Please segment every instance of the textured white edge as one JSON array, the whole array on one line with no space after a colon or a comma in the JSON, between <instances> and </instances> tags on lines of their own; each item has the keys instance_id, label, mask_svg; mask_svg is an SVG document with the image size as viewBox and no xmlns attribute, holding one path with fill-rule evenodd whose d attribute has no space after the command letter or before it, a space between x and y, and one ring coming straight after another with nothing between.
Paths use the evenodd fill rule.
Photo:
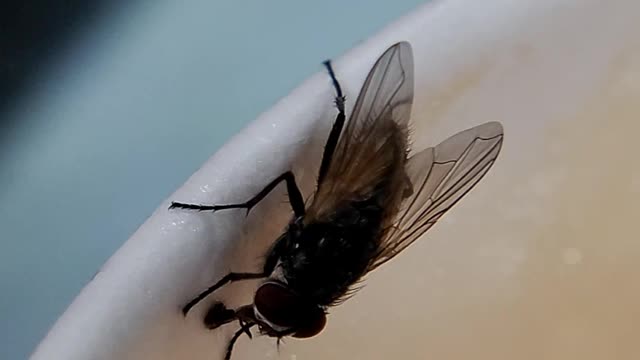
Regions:
<instances>
[{"instance_id":1,"label":"textured white edge","mask_svg":"<svg viewBox=\"0 0 640 360\"><path fill-rule=\"evenodd\" d=\"M331 106L332 90L325 74L319 71L231 140L205 163L176 193L172 194L112 257L63 314L33 354L32 359L97 359L138 358L171 359L175 358L208 359L223 351L228 332L217 335L202 330L200 320L204 308L197 308L187 320L182 317L178 308L197 292L231 268L236 269L256 266L256 258L286 221L287 207L274 195L246 220L239 211L209 215L167 211L169 200L220 204L249 198L269 180L292 166L307 192L313 183L320 150L335 113ZM397 41L408 40L413 46L418 102L422 84L443 81L442 75L474 66L475 59L486 58L523 34L543 42L553 42L552 36L543 31L547 23L571 21L587 25L601 18L622 14L625 6L617 5L615 10L595 1L565 1L529 0L525 1L495 0L490 2L467 0L439 0L420 7L334 61L336 70L349 99L354 99L367 71L384 49ZM252 286L224 292L225 299L247 299ZM509 143L509 127L505 126L505 149ZM610 34L596 41L609 41L615 36Z\"/></svg>"}]
</instances>

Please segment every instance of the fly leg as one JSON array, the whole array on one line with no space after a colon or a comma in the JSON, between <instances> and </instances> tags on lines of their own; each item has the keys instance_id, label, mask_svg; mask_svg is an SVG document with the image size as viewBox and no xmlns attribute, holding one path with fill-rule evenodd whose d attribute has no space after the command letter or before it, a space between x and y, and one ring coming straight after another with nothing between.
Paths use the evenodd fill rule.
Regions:
<instances>
[{"instance_id":1,"label":"fly leg","mask_svg":"<svg viewBox=\"0 0 640 360\"><path fill-rule=\"evenodd\" d=\"M235 320L238 320L241 328L249 324L256 323L257 321L253 312L253 304L243 306L235 310L229 309L221 302L216 302L211 306L204 319L204 323L207 328L212 330ZM251 334L248 330L246 333L249 338L253 338Z\"/></svg>"},{"instance_id":2,"label":"fly leg","mask_svg":"<svg viewBox=\"0 0 640 360\"><path fill-rule=\"evenodd\" d=\"M250 329L257 324L253 323L249 323L251 324L244 324L234 335L229 342L226 353L225 358L225 360L230 360L234 346L239 337L243 334L249 334L249 338L250 336Z\"/></svg>"},{"instance_id":3,"label":"fly leg","mask_svg":"<svg viewBox=\"0 0 640 360\"><path fill-rule=\"evenodd\" d=\"M177 202L173 202L168 209L173 209L177 208L200 211L210 211L214 212L220 210L241 208L246 210L246 214L248 215L251 209L268 195L277 185L283 181L286 182L289 201L296 217L304 216L305 212L304 200L296 183L294 175L291 171L287 171L276 178L272 181L256 195L254 197L243 203L220 205L213 205L191 204Z\"/></svg>"},{"instance_id":4,"label":"fly leg","mask_svg":"<svg viewBox=\"0 0 640 360\"><path fill-rule=\"evenodd\" d=\"M242 280L258 279L263 278L269 275L269 273L229 273L216 283L201 293L184 306L182 310L183 314L186 316L190 309L202 300L215 291L221 287L229 283Z\"/></svg>"},{"instance_id":5,"label":"fly leg","mask_svg":"<svg viewBox=\"0 0 640 360\"><path fill-rule=\"evenodd\" d=\"M277 178L270 183L259 193L247 202L241 204L221 205L196 205L179 203L173 202L170 208L177 208L190 209L202 211L214 211L233 208L246 208L248 213L251 208L260 201L282 181L286 181L290 203L296 217L302 217L305 213L304 201L295 181L293 173L288 171ZM182 311L185 316L190 310L194 306L209 295L221 287L229 283L242 280L258 279L266 277L272 272L275 266L274 257L270 256L271 260L266 263L262 272L258 273L229 273L216 283L201 293L183 307Z\"/></svg>"},{"instance_id":6,"label":"fly leg","mask_svg":"<svg viewBox=\"0 0 640 360\"><path fill-rule=\"evenodd\" d=\"M250 329L257 324L255 317L253 314L253 305L242 306L236 311L228 309L221 303L216 303L210 310L205 319L205 324L211 329L237 319L240 324L240 328L236 332L229 342L224 360L230 360L233 348L239 337L244 333L252 340L252 336ZM216 322L216 324L207 324L208 319ZM214 327L210 327L210 325L218 325Z\"/></svg>"},{"instance_id":7,"label":"fly leg","mask_svg":"<svg viewBox=\"0 0 640 360\"><path fill-rule=\"evenodd\" d=\"M338 114L332 128L324 148L322 160L317 181L318 185L321 184L325 177L333 156L336 147L345 122L345 113L344 104L346 99L343 93L340 85L336 77L332 67L331 62L328 60L323 63L327 70L331 79L336 92L336 96L334 101L338 110Z\"/></svg>"},{"instance_id":8,"label":"fly leg","mask_svg":"<svg viewBox=\"0 0 640 360\"><path fill-rule=\"evenodd\" d=\"M215 302L212 306L207 313L204 319L205 326L209 329L214 329L231 322L238 318L236 311L227 308L224 304L220 302Z\"/></svg>"},{"instance_id":9,"label":"fly leg","mask_svg":"<svg viewBox=\"0 0 640 360\"><path fill-rule=\"evenodd\" d=\"M229 273L213 285L201 293L184 306L182 310L183 314L186 316L190 309L213 292L225 285L236 281L256 279L264 278L270 275L276 267L278 259L282 250L287 244L287 238L284 236L277 240L268 254L261 273ZM246 310L243 314L249 314Z\"/></svg>"}]
</instances>

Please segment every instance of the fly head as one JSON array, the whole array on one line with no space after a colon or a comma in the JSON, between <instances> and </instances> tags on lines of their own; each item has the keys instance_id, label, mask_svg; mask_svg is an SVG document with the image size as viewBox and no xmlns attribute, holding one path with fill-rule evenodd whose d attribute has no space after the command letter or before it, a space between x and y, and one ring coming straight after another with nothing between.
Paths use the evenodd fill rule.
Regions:
<instances>
[{"instance_id":1,"label":"fly head","mask_svg":"<svg viewBox=\"0 0 640 360\"><path fill-rule=\"evenodd\" d=\"M255 293L254 302L254 309L256 317L261 326L262 331L267 335L276 337L289 336L300 338L307 338L315 336L323 330L326 324L326 315L323 308L308 299L297 294L285 284L279 281L271 280L261 285Z\"/></svg>"}]
</instances>

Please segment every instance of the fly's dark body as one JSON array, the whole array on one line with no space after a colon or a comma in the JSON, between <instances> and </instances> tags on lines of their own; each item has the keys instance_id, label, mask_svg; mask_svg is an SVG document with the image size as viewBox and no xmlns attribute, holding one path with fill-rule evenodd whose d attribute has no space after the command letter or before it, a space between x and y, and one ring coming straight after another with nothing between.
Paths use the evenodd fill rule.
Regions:
<instances>
[{"instance_id":1,"label":"fly's dark body","mask_svg":"<svg viewBox=\"0 0 640 360\"><path fill-rule=\"evenodd\" d=\"M371 259L378 249L381 232L381 221L384 211L383 204L374 197L335 211L335 216L327 222L293 226L295 232L290 234L289 238L284 240L286 244L279 255L279 259L283 277L290 289L322 306L332 305L345 294L354 283L364 275Z\"/></svg>"},{"instance_id":2,"label":"fly's dark body","mask_svg":"<svg viewBox=\"0 0 640 360\"><path fill-rule=\"evenodd\" d=\"M368 273L393 258L428 230L488 172L500 152L503 136L502 126L492 121L461 132L432 147L409 156L409 121L413 96L413 68L411 46L403 41L392 46L379 58L367 77L347 123L342 92L329 61L324 62L337 94L335 102L338 114L324 149L316 190L312 199L305 202L296 184L294 175L290 170L274 179L258 194L244 203L225 205L198 205L173 202L170 207L203 211L214 211L240 208L249 211L280 183L285 182L294 216L285 231L268 252L262 270L256 273L230 273L186 304L183 309L184 314L207 296L228 283L250 279L265 279L256 290L253 303L234 310L219 302L214 303L205 316L204 324L212 329L237 319L241 326L229 343L225 359L229 360L236 340L243 334L252 337L250 329L256 325L262 334L280 339L285 336L305 338L317 335L325 327L327 310L345 300L358 289L354 286Z\"/></svg>"}]
</instances>

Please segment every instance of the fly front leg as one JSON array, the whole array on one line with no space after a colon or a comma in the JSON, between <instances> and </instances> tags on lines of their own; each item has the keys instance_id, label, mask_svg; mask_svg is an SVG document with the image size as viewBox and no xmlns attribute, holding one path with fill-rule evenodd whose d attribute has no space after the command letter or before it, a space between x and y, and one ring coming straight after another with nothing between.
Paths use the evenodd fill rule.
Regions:
<instances>
[{"instance_id":1,"label":"fly front leg","mask_svg":"<svg viewBox=\"0 0 640 360\"><path fill-rule=\"evenodd\" d=\"M227 323L238 320L240 327L235 333L228 343L225 359L230 360L235 343L242 334L246 334L252 340L251 328L257 324L255 317L253 314L253 305L246 305L241 307L235 311L227 308L224 304L218 302L214 304L208 312L205 318L205 325L210 329L214 329Z\"/></svg>"},{"instance_id":2,"label":"fly front leg","mask_svg":"<svg viewBox=\"0 0 640 360\"><path fill-rule=\"evenodd\" d=\"M207 328L212 330L238 319L236 311L227 308L224 304L220 302L215 302L211 307L207 313L204 319L204 323Z\"/></svg>"},{"instance_id":3,"label":"fly front leg","mask_svg":"<svg viewBox=\"0 0 640 360\"><path fill-rule=\"evenodd\" d=\"M262 273L229 273L216 283L201 293L183 307L182 312L186 316L190 309L209 295L221 287L225 285L236 281L256 279L267 277L270 274Z\"/></svg>"},{"instance_id":4,"label":"fly front leg","mask_svg":"<svg viewBox=\"0 0 640 360\"><path fill-rule=\"evenodd\" d=\"M231 322L238 320L241 328L245 327L249 324L256 323L257 321L254 314L252 304L243 306L235 310L229 309L221 302L215 302L208 311L204 319L204 323L207 328L212 330ZM251 333L247 331L247 336L252 338Z\"/></svg>"},{"instance_id":5,"label":"fly front leg","mask_svg":"<svg viewBox=\"0 0 640 360\"><path fill-rule=\"evenodd\" d=\"M233 282L245 280L258 279L267 277L275 270L280 253L287 243L287 238L284 236L277 240L267 257L261 273L229 273L213 285L208 288L193 299L183 307L182 312L186 316L190 309L209 295L223 286Z\"/></svg>"},{"instance_id":6,"label":"fly front leg","mask_svg":"<svg viewBox=\"0 0 640 360\"><path fill-rule=\"evenodd\" d=\"M253 323L250 323L252 324L246 324L241 326L241 327L234 335L231 339L228 344L227 349L225 356L225 360L230 360L234 346L239 337L243 334L250 334L250 331L251 328L257 324ZM252 337L249 335L250 339Z\"/></svg>"}]
</instances>

